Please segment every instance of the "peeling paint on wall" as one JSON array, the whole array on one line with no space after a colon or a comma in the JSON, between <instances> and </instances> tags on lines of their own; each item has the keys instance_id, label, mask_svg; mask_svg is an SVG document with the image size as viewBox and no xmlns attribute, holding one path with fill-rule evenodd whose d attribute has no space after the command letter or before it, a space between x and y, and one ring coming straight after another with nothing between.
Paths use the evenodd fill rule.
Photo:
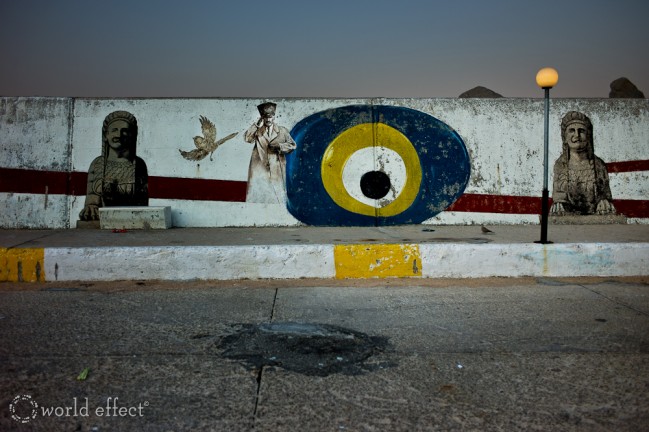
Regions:
<instances>
[{"instance_id":1,"label":"peeling paint on wall","mask_svg":"<svg viewBox=\"0 0 649 432\"><path fill-rule=\"evenodd\" d=\"M125 110L137 117L139 126L138 155L148 162L150 206L172 206L173 226L294 226L302 224L281 204L244 202L252 146L243 139L243 134L259 117L256 108L264 99L132 99L0 98L0 228L63 228L74 226L83 206L88 168L97 154L98 131L105 116L116 110ZM277 122L290 129L314 114L349 106L383 106L413 110L438 119L455 130L465 144L471 162L469 182L460 197L447 209L421 223L473 224L488 223L537 223L542 179L543 99L462 99L275 99L278 105ZM550 160L556 160L561 154L561 117L570 111L584 112L593 122L598 156L606 161L615 208L636 222L649 223L649 102L645 99L552 99L550 106ZM215 150L212 161L205 159L199 164L182 158L177 151L200 132L200 116L210 119L225 134L237 134ZM373 151L376 165L363 172L398 172L401 168L387 150L383 155ZM386 188L383 180L378 175L367 179L373 196ZM397 196L401 184L390 182L387 196L375 199L383 204ZM359 179L355 178L351 197L366 199ZM425 204L432 210L451 204L452 200L436 203L431 200ZM438 150L444 158L444 149L420 148L422 156ZM358 167L351 171L356 177L364 162L350 159ZM451 181L441 192L454 194ZM304 151L314 143L303 142Z\"/></svg>"}]
</instances>

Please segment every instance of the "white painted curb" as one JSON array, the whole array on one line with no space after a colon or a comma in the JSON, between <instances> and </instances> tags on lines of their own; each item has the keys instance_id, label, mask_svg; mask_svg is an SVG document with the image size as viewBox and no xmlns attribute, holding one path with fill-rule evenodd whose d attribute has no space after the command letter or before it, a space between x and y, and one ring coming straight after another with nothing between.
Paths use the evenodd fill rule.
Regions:
<instances>
[{"instance_id":1,"label":"white painted curb","mask_svg":"<svg viewBox=\"0 0 649 432\"><path fill-rule=\"evenodd\" d=\"M47 281L73 281L77 280L100 281L129 280L220 280L253 279L291 279L304 277L315 278L331 278L335 276L334 268L333 247L329 245L265 245L256 246L120 247L66 248L55 248L45 249L44 265Z\"/></svg>"},{"instance_id":2,"label":"white painted curb","mask_svg":"<svg viewBox=\"0 0 649 432\"><path fill-rule=\"evenodd\" d=\"M553 277L590 276L634 276L649 275L649 243L577 243L555 244L486 244L478 245L456 244L431 244L420 244L423 277L430 278L443 277L456 278L542 276Z\"/></svg>"},{"instance_id":3,"label":"white painted curb","mask_svg":"<svg viewBox=\"0 0 649 432\"><path fill-rule=\"evenodd\" d=\"M261 246L108 247L74 248L46 248L44 252L44 266L47 281L184 280L290 279L309 278L336 278L334 245L265 245ZM537 244L445 244L425 243L419 245L421 257L422 278L459 278L540 276L555 277L586 276L638 276L649 275L649 243L599 243Z\"/></svg>"}]
</instances>

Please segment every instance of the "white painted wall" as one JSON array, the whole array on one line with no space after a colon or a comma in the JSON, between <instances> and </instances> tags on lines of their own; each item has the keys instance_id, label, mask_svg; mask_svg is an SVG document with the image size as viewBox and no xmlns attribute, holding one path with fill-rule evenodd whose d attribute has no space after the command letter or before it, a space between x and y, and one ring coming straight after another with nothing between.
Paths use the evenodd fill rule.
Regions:
<instances>
[{"instance_id":1,"label":"white painted wall","mask_svg":"<svg viewBox=\"0 0 649 432\"><path fill-rule=\"evenodd\" d=\"M71 150L72 114L73 100L69 98L24 98L0 98L0 167L9 168L24 168L49 171L66 172L70 171ZM40 194L7 193L0 190L0 228L63 228L69 225L68 197L60 195L51 195L44 187Z\"/></svg>"},{"instance_id":2,"label":"white painted wall","mask_svg":"<svg viewBox=\"0 0 649 432\"><path fill-rule=\"evenodd\" d=\"M244 142L243 131L259 117L256 107L266 99L82 99L60 98L0 98L0 167L40 170L86 172L94 158L101 154L101 126L106 115L117 110L127 110L137 117L139 129L136 153L146 162L150 176L178 177L246 181L252 145ZM465 193L525 196L540 196L543 176L543 99L271 99L278 105L276 123L290 129L301 119L322 110L354 104L378 104L408 107L433 115L455 129L463 139L471 156L472 174ZM606 162L649 160L649 104L646 99L552 99L550 109L550 191L552 187L552 165L561 153L560 120L567 111L575 110L585 113L594 125L595 153ZM296 225L300 224L282 205L157 199L150 199L150 205L171 206L173 226L241 226ZM85 198L61 195L45 197L45 191L41 194L20 194L0 191L0 227L57 228L75 226ZM206 116L216 124L217 139L235 131L240 134L216 150L213 160L189 161L180 156L178 149L192 150L194 136L202 134L198 116ZM426 223L458 224L501 223L538 223L538 216L489 213L444 212ZM649 171L610 174L613 198L645 200L649 198Z\"/></svg>"}]
</instances>

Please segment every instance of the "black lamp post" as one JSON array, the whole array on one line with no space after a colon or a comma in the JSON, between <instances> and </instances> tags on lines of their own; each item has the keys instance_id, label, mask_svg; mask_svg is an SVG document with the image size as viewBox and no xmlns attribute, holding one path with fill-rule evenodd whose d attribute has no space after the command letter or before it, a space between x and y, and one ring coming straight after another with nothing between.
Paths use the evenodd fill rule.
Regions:
<instances>
[{"instance_id":1,"label":"black lamp post","mask_svg":"<svg viewBox=\"0 0 649 432\"><path fill-rule=\"evenodd\" d=\"M538 243L544 244L551 243L547 239L548 224L549 204L548 181L548 160L549 146L548 142L549 128L549 93L551 88L555 86L558 81L558 74L556 70L550 67L541 69L537 74L536 79L537 85L545 91L544 135L544 169L542 197L541 216L541 238Z\"/></svg>"}]
</instances>

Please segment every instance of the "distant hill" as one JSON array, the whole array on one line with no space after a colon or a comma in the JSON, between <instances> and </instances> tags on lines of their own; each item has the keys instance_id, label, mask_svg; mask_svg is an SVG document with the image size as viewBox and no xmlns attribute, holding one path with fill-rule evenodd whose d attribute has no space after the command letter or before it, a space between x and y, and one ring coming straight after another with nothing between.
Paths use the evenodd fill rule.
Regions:
<instances>
[{"instance_id":1,"label":"distant hill","mask_svg":"<svg viewBox=\"0 0 649 432\"><path fill-rule=\"evenodd\" d=\"M464 92L457 97L461 98L502 98L503 96L485 87L481 86L478 86Z\"/></svg>"},{"instance_id":2,"label":"distant hill","mask_svg":"<svg viewBox=\"0 0 649 432\"><path fill-rule=\"evenodd\" d=\"M611 82L610 89L609 98L645 98L643 92L638 89L629 79L625 77L621 77Z\"/></svg>"}]
</instances>

